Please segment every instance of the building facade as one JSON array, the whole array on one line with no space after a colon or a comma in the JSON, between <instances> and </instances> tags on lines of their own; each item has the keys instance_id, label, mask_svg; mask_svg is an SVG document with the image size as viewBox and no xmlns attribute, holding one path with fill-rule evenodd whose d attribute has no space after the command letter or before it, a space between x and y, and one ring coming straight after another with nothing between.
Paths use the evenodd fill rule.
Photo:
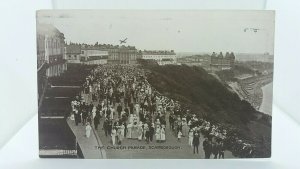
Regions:
<instances>
[{"instance_id":1,"label":"building facade","mask_svg":"<svg viewBox=\"0 0 300 169\"><path fill-rule=\"evenodd\" d=\"M80 62L84 64L90 64L88 65L95 64L107 64L108 56L108 51L104 49L102 49L95 47L89 47L83 46L82 48L81 46Z\"/></svg>"},{"instance_id":2,"label":"building facade","mask_svg":"<svg viewBox=\"0 0 300 169\"><path fill-rule=\"evenodd\" d=\"M64 34L62 33L52 25L44 24L37 24L37 69L38 91L38 100L40 101L41 96L44 92L47 86L48 77L58 76L66 70L67 68L66 60L64 58Z\"/></svg>"},{"instance_id":3,"label":"building facade","mask_svg":"<svg viewBox=\"0 0 300 169\"><path fill-rule=\"evenodd\" d=\"M72 44L71 42L68 46L68 44L65 44L64 51L64 59L69 63L80 63L81 51L81 45L77 44Z\"/></svg>"},{"instance_id":4,"label":"building facade","mask_svg":"<svg viewBox=\"0 0 300 169\"><path fill-rule=\"evenodd\" d=\"M210 69L211 61L211 56L207 54L203 54L205 55L195 55L183 58L178 59L178 62L192 66L200 66L204 68L205 69Z\"/></svg>"},{"instance_id":5,"label":"building facade","mask_svg":"<svg viewBox=\"0 0 300 169\"><path fill-rule=\"evenodd\" d=\"M112 48L108 49L109 56L108 57L108 63L111 64L136 64L139 57L139 55L137 49L133 46L115 46Z\"/></svg>"},{"instance_id":6,"label":"building facade","mask_svg":"<svg viewBox=\"0 0 300 169\"><path fill-rule=\"evenodd\" d=\"M176 53L175 54L174 50L168 51L150 50L144 50L142 53L142 59L149 60L154 60L160 65L173 64L177 64L177 60Z\"/></svg>"},{"instance_id":7,"label":"building facade","mask_svg":"<svg viewBox=\"0 0 300 169\"><path fill-rule=\"evenodd\" d=\"M218 55L214 51L211 55L207 54L200 55L196 55L185 57L179 59L178 62L184 64L191 66L200 66L209 71L217 71L229 69L233 68L235 61L235 57L233 52L229 53L230 52L226 52L225 57L221 51Z\"/></svg>"},{"instance_id":8,"label":"building facade","mask_svg":"<svg viewBox=\"0 0 300 169\"><path fill-rule=\"evenodd\" d=\"M38 70L42 69L43 66L46 66L46 75L49 77L55 76L59 76L60 74L66 70L66 66L64 56L64 34L62 33L57 29L54 26L50 25L38 24L37 27L37 62Z\"/></svg>"},{"instance_id":9,"label":"building facade","mask_svg":"<svg viewBox=\"0 0 300 169\"><path fill-rule=\"evenodd\" d=\"M231 69L234 65L235 57L232 51L231 53L228 52L227 51L224 57L222 52L221 52L217 55L214 51L211 56L211 69L214 70L222 70Z\"/></svg>"}]
</instances>

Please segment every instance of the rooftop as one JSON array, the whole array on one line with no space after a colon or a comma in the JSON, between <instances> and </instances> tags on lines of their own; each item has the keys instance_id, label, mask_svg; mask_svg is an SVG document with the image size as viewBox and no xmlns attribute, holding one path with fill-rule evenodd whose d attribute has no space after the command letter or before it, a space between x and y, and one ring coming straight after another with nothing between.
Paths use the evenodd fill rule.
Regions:
<instances>
[{"instance_id":1,"label":"rooftop","mask_svg":"<svg viewBox=\"0 0 300 169\"><path fill-rule=\"evenodd\" d=\"M169 51L165 50L146 50L142 51L142 54L145 55L176 55L176 52L175 54L174 50Z\"/></svg>"},{"instance_id":2,"label":"rooftop","mask_svg":"<svg viewBox=\"0 0 300 169\"><path fill-rule=\"evenodd\" d=\"M121 45L123 46L108 44L97 44L93 45L83 44L81 46L82 49L89 50L102 50L117 49L125 49L136 50L135 46L129 46Z\"/></svg>"},{"instance_id":3,"label":"rooftop","mask_svg":"<svg viewBox=\"0 0 300 169\"><path fill-rule=\"evenodd\" d=\"M226 52L225 57L221 51L219 54L218 54L214 52L213 52L211 56L211 57L226 58L235 58L235 56L233 52L229 53L230 52Z\"/></svg>"},{"instance_id":4,"label":"rooftop","mask_svg":"<svg viewBox=\"0 0 300 169\"><path fill-rule=\"evenodd\" d=\"M64 34L60 32L57 28L50 24L37 24L37 34L52 36L55 36L60 37L64 39Z\"/></svg>"},{"instance_id":5,"label":"rooftop","mask_svg":"<svg viewBox=\"0 0 300 169\"><path fill-rule=\"evenodd\" d=\"M81 46L77 44L72 44L64 46L66 47L66 53L69 54L80 54L81 52Z\"/></svg>"}]
</instances>

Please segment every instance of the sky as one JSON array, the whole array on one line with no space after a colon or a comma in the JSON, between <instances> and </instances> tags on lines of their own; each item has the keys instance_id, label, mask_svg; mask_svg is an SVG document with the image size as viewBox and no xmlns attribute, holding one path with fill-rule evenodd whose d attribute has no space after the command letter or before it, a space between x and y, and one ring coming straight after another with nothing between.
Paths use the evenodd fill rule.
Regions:
<instances>
[{"instance_id":1,"label":"sky","mask_svg":"<svg viewBox=\"0 0 300 169\"><path fill-rule=\"evenodd\" d=\"M267 52L273 55L274 45L274 17L275 13L272 11L227 11L223 10L217 11L189 10L42 10L37 12L37 24L52 24L64 34L66 42L72 42L94 44L97 42L101 44L110 44L119 45L119 40L128 38L126 45L136 46L137 49L144 50L175 50L175 52L221 52L252 53L263 53ZM259 29L256 33L252 30L244 31L245 28L253 28Z\"/></svg>"}]
</instances>

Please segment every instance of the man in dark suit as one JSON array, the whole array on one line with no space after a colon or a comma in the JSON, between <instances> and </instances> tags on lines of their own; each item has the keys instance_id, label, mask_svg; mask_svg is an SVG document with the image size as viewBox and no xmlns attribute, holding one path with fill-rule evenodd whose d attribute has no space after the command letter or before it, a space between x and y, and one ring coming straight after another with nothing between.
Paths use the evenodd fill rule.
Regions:
<instances>
[{"instance_id":1,"label":"man in dark suit","mask_svg":"<svg viewBox=\"0 0 300 169\"><path fill-rule=\"evenodd\" d=\"M205 159L209 159L212 152L212 145L210 140L207 139L209 138L205 138L205 140L203 142L203 147L205 154Z\"/></svg>"},{"instance_id":2,"label":"man in dark suit","mask_svg":"<svg viewBox=\"0 0 300 169\"><path fill-rule=\"evenodd\" d=\"M197 151L197 154L199 154L199 150L198 150L200 142L200 136L198 132L195 132L193 138L193 151L194 155Z\"/></svg>"},{"instance_id":3,"label":"man in dark suit","mask_svg":"<svg viewBox=\"0 0 300 169\"><path fill-rule=\"evenodd\" d=\"M96 131L98 128L99 123L100 125L100 113L96 113L95 117L94 118L94 124Z\"/></svg>"}]
</instances>

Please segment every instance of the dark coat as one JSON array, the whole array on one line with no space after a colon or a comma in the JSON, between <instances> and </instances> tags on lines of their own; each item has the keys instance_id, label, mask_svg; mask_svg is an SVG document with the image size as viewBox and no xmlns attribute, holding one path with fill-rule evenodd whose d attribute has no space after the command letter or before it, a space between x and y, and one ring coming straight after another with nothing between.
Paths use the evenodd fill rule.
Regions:
<instances>
[{"instance_id":1,"label":"dark coat","mask_svg":"<svg viewBox=\"0 0 300 169\"><path fill-rule=\"evenodd\" d=\"M212 145L210 141L206 140L204 141L203 142L203 147L204 151L206 151L210 153L211 153L212 149Z\"/></svg>"},{"instance_id":2,"label":"dark coat","mask_svg":"<svg viewBox=\"0 0 300 169\"><path fill-rule=\"evenodd\" d=\"M198 134L195 135L194 133L193 140L193 145L195 146L199 146L200 142L200 135Z\"/></svg>"}]
</instances>

